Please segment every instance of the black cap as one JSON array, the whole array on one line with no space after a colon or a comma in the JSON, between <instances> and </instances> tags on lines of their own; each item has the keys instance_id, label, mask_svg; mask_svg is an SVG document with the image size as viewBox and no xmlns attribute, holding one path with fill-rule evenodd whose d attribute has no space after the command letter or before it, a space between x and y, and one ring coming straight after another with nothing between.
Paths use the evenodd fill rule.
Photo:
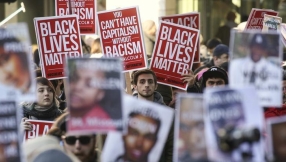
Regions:
<instances>
[{"instance_id":1,"label":"black cap","mask_svg":"<svg viewBox=\"0 0 286 162\"><path fill-rule=\"evenodd\" d=\"M212 78L222 78L225 82L225 84L228 84L228 75L226 71L219 67L215 66L212 67L205 72L203 73L202 78L203 78L202 81L202 88L205 88L206 87L206 83L207 79Z\"/></svg>"}]
</instances>

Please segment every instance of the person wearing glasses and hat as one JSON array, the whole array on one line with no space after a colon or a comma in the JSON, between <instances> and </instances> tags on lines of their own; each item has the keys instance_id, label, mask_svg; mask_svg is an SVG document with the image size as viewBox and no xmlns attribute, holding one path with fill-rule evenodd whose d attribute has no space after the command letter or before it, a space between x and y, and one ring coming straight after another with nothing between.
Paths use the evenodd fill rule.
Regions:
<instances>
[{"instance_id":1,"label":"person wearing glasses and hat","mask_svg":"<svg viewBox=\"0 0 286 162\"><path fill-rule=\"evenodd\" d=\"M98 156L98 154L96 150L96 144L95 146L96 140L96 135L94 134L89 133L81 134L75 134L69 133L68 134L66 125L68 118L68 113L64 113L56 120L55 121L53 125L47 134L47 135L51 135L56 137L61 141L62 141L64 149L68 152L70 152L74 154L80 161L85 162L97 162Z\"/></svg>"}]
</instances>

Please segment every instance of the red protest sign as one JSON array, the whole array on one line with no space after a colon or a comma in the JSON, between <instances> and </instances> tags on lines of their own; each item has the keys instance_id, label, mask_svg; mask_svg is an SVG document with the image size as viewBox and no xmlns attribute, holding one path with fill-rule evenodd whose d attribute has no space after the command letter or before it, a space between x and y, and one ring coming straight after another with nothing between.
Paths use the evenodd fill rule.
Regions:
<instances>
[{"instance_id":1,"label":"red protest sign","mask_svg":"<svg viewBox=\"0 0 286 162\"><path fill-rule=\"evenodd\" d=\"M187 83L183 83L181 79L183 74L188 74L188 69L192 68L193 61L196 49L199 36L199 30L167 22L161 21L161 23L157 37L156 42L151 61L150 69L152 69L156 74L158 82L159 83L182 89L187 89Z\"/></svg>"},{"instance_id":2,"label":"red protest sign","mask_svg":"<svg viewBox=\"0 0 286 162\"><path fill-rule=\"evenodd\" d=\"M74 14L78 15L80 31L80 34L96 34L96 15L95 17L96 11L96 0L71 0L73 1L67 0L55 0L55 6L56 16L62 16L72 14ZM68 7L71 6L71 9Z\"/></svg>"},{"instance_id":3,"label":"red protest sign","mask_svg":"<svg viewBox=\"0 0 286 162\"><path fill-rule=\"evenodd\" d=\"M69 15L71 16L53 17L48 17L34 18L34 22L39 50L40 57L42 64L41 69L42 67L42 73L43 77L50 79L57 79L64 78L64 64L66 57L73 58L78 57L82 57L82 52L81 39L79 33L79 29L77 17L76 15Z\"/></svg>"},{"instance_id":4,"label":"red protest sign","mask_svg":"<svg viewBox=\"0 0 286 162\"><path fill-rule=\"evenodd\" d=\"M33 130L31 131L25 131L25 140L31 139L44 135L49 131L53 124L54 123L50 121L36 120L26 120L29 122L33 125Z\"/></svg>"},{"instance_id":5,"label":"red protest sign","mask_svg":"<svg viewBox=\"0 0 286 162\"><path fill-rule=\"evenodd\" d=\"M122 57L124 61L123 60L124 67L124 71L129 71L143 69L147 67L147 61L145 53L145 50L143 42L143 37L138 7L132 7L130 8L125 8L114 10L99 12L97 14L98 18L99 29L101 37L101 44L104 54L108 57Z\"/></svg>"},{"instance_id":6,"label":"red protest sign","mask_svg":"<svg viewBox=\"0 0 286 162\"><path fill-rule=\"evenodd\" d=\"M245 29L253 29L262 30L263 26L264 14L275 16L279 15L277 14L279 13L273 10L265 9L260 9L252 8L250 15L247 21L247 23Z\"/></svg>"},{"instance_id":7,"label":"red protest sign","mask_svg":"<svg viewBox=\"0 0 286 162\"><path fill-rule=\"evenodd\" d=\"M169 16L164 16L159 18L159 20L160 20L177 24L200 30L200 13L198 12L190 12L192 13L181 14ZM194 63L200 62L200 42L198 41L194 58Z\"/></svg>"}]
</instances>

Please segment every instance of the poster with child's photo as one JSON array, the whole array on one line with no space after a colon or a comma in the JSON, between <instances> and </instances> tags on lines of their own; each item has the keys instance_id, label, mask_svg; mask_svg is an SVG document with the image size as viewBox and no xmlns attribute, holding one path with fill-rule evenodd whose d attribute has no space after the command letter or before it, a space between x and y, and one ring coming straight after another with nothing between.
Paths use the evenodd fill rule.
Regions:
<instances>
[{"instance_id":1,"label":"poster with child's photo","mask_svg":"<svg viewBox=\"0 0 286 162\"><path fill-rule=\"evenodd\" d=\"M264 119L263 115L262 108L259 104L259 100L254 87L241 87L237 88L221 87L207 89L204 93L204 99L206 116L205 117L205 130L207 150L209 160L215 162L246 161L259 162L264 161L264 148L262 135L262 131Z\"/></svg>"},{"instance_id":2,"label":"poster with child's photo","mask_svg":"<svg viewBox=\"0 0 286 162\"><path fill-rule=\"evenodd\" d=\"M30 101L32 102L36 100L36 87L34 78L35 78L31 56L32 56L29 49L30 43L30 38L28 30L28 25L25 23L18 23L14 24L9 24L4 27L6 28L0 28L0 87L1 91L0 96L1 99L14 99L18 95L20 96L21 100L26 101Z\"/></svg>"},{"instance_id":3,"label":"poster with child's photo","mask_svg":"<svg viewBox=\"0 0 286 162\"><path fill-rule=\"evenodd\" d=\"M68 97L68 106L70 113L70 119L67 124L69 132L81 132L106 133L110 131L123 131L122 110L122 102L123 86L124 84L122 74L122 61L116 58L74 58L72 59L68 59L66 68L67 70L68 81L67 85Z\"/></svg>"},{"instance_id":4,"label":"poster with child's photo","mask_svg":"<svg viewBox=\"0 0 286 162\"><path fill-rule=\"evenodd\" d=\"M143 100L139 100L131 96L125 95L124 98L124 121L127 132L124 133L114 132L109 133L105 142L101 158L102 161L107 162L124 162L128 161L147 162L154 162L158 161L164 148L165 142L169 135L169 130L172 129L172 126L174 110L168 107L147 101Z\"/></svg>"}]
</instances>

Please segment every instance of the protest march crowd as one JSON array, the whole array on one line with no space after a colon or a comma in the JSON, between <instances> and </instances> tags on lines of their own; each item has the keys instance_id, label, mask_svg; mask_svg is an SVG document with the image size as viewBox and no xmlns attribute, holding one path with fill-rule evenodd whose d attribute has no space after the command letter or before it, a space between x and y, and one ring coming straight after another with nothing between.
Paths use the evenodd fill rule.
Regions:
<instances>
[{"instance_id":1,"label":"protest march crowd","mask_svg":"<svg viewBox=\"0 0 286 162\"><path fill-rule=\"evenodd\" d=\"M78 162L218 162L286 162L286 26L276 10L252 8L247 22L238 25L234 23L235 13L229 12L227 19L231 25L218 30L216 37L204 41L200 31L200 13L196 12L160 17L158 27L153 20L141 21L139 12L140 6L95 12L96 0L72 1L56 0L56 16L33 18L38 48L32 51L27 23L7 24L0 26L0 162L16 162L20 161L35 162ZM90 42L85 41L85 35L99 35Z\"/></svg>"}]
</instances>

